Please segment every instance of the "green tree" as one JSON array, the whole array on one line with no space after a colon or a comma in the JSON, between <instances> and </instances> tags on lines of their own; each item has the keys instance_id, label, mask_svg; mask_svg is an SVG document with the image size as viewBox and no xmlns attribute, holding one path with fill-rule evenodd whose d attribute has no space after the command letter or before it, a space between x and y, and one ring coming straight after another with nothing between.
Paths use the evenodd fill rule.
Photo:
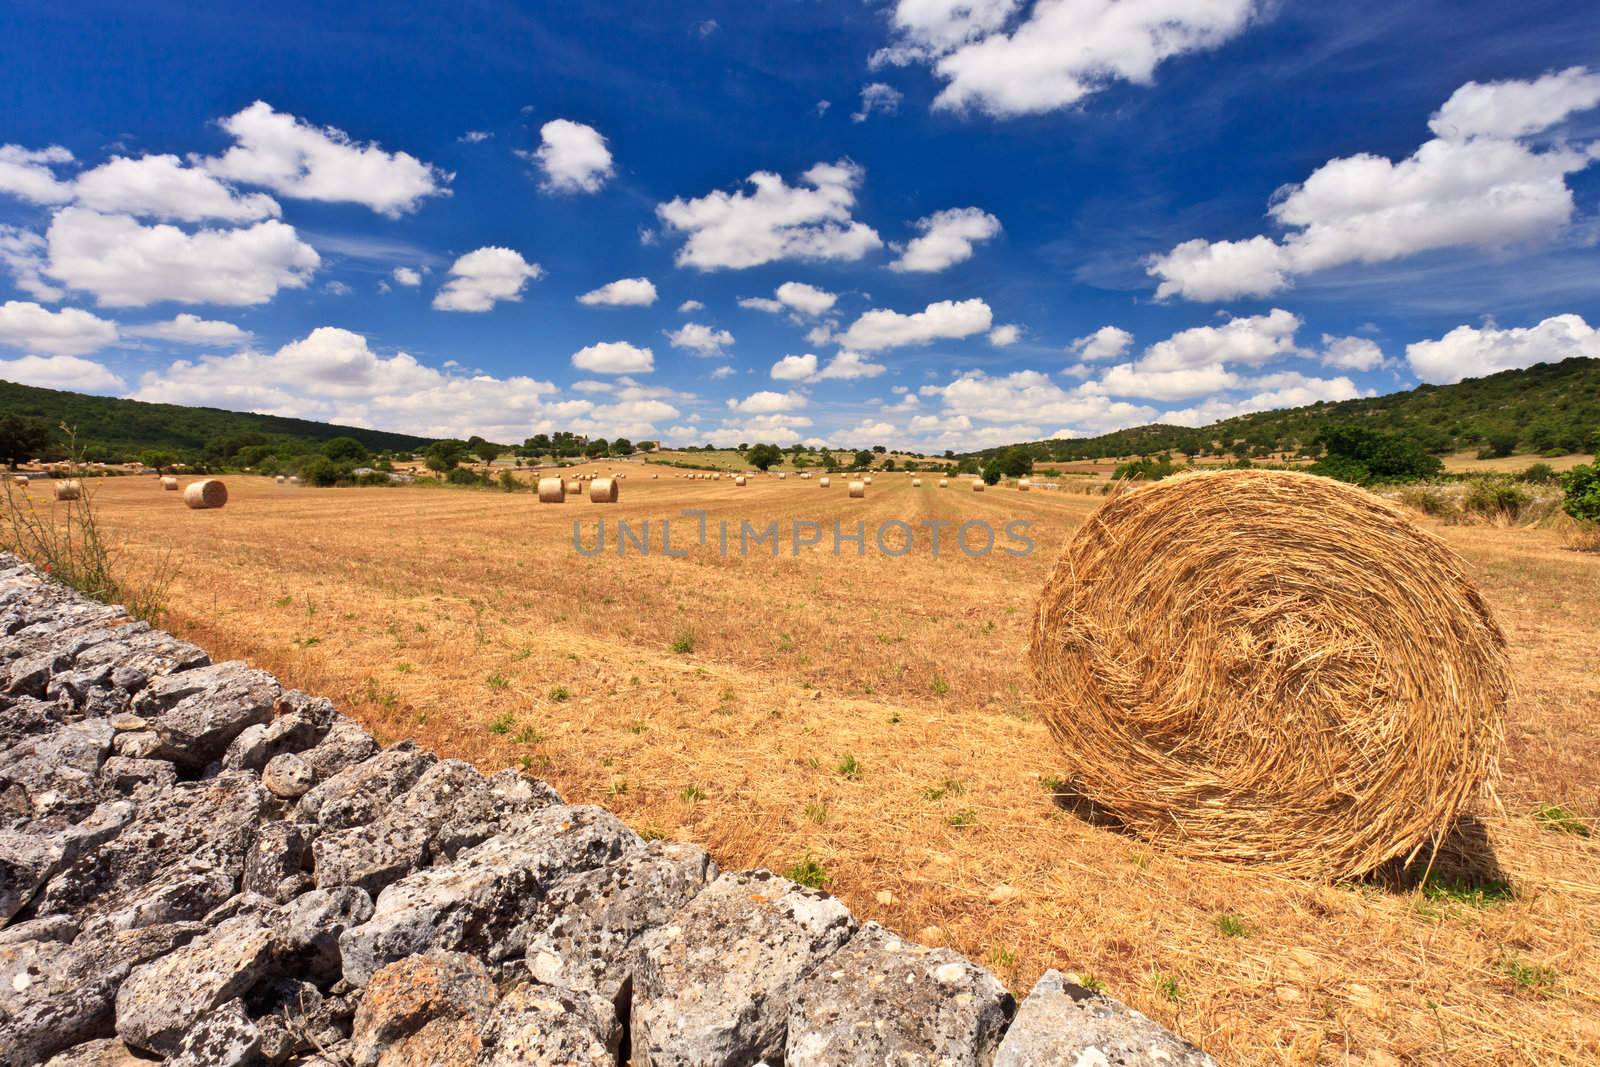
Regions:
<instances>
[{"instance_id":1,"label":"green tree","mask_svg":"<svg viewBox=\"0 0 1600 1067\"><path fill-rule=\"evenodd\" d=\"M632 455L635 451L635 447L629 439L625 438L617 438L611 444L611 451L613 455L626 456Z\"/></svg>"},{"instance_id":2,"label":"green tree","mask_svg":"<svg viewBox=\"0 0 1600 1067\"><path fill-rule=\"evenodd\" d=\"M13 470L21 462L32 459L49 447L53 440L53 433L49 425L44 420L11 414L0 415L0 458Z\"/></svg>"},{"instance_id":3,"label":"green tree","mask_svg":"<svg viewBox=\"0 0 1600 1067\"><path fill-rule=\"evenodd\" d=\"M144 450L139 453L138 460L142 465L152 468L158 473L162 473L173 467L179 462L177 456L170 451L162 450Z\"/></svg>"},{"instance_id":4,"label":"green tree","mask_svg":"<svg viewBox=\"0 0 1600 1067\"><path fill-rule=\"evenodd\" d=\"M646 453L655 452L659 447L659 443L652 440L641 440L636 446L637 450L642 453Z\"/></svg>"},{"instance_id":5,"label":"green tree","mask_svg":"<svg viewBox=\"0 0 1600 1067\"><path fill-rule=\"evenodd\" d=\"M1358 484L1367 484L1374 481L1403 481L1437 476L1443 467L1441 461L1427 452L1417 441L1407 436L1382 432L1354 426L1343 425L1326 428L1318 438L1327 455L1309 468L1311 472Z\"/></svg>"},{"instance_id":6,"label":"green tree","mask_svg":"<svg viewBox=\"0 0 1600 1067\"><path fill-rule=\"evenodd\" d=\"M1592 522L1600 522L1600 462L1588 465L1579 465L1561 475L1561 483L1565 496L1563 506L1567 513L1575 518Z\"/></svg>"},{"instance_id":7,"label":"green tree","mask_svg":"<svg viewBox=\"0 0 1600 1067\"><path fill-rule=\"evenodd\" d=\"M610 450L608 442L602 438L597 438L586 445L584 449L584 454L591 459L596 459L606 457Z\"/></svg>"},{"instance_id":8,"label":"green tree","mask_svg":"<svg viewBox=\"0 0 1600 1067\"><path fill-rule=\"evenodd\" d=\"M1025 449L1014 446L1001 449L994 457L1004 475L1008 477L1019 478L1032 473L1034 465L1033 455Z\"/></svg>"},{"instance_id":9,"label":"green tree","mask_svg":"<svg viewBox=\"0 0 1600 1067\"><path fill-rule=\"evenodd\" d=\"M425 465L431 470L438 472L447 472L456 468L467 451L466 442L450 439L437 441L427 449L423 455Z\"/></svg>"},{"instance_id":10,"label":"green tree","mask_svg":"<svg viewBox=\"0 0 1600 1067\"><path fill-rule=\"evenodd\" d=\"M1001 480L1003 472L998 460L993 458L982 468L981 477L984 482L989 485L997 484Z\"/></svg>"},{"instance_id":11,"label":"green tree","mask_svg":"<svg viewBox=\"0 0 1600 1067\"><path fill-rule=\"evenodd\" d=\"M1488 454L1484 458L1498 458L1512 455L1518 443L1518 433L1513 429L1500 427L1491 430L1485 435L1486 447L1484 451Z\"/></svg>"},{"instance_id":12,"label":"green tree","mask_svg":"<svg viewBox=\"0 0 1600 1067\"><path fill-rule=\"evenodd\" d=\"M748 448L745 454L745 461L760 470L765 471L775 464L780 463L784 457L783 451L774 444L759 443Z\"/></svg>"},{"instance_id":13,"label":"green tree","mask_svg":"<svg viewBox=\"0 0 1600 1067\"><path fill-rule=\"evenodd\" d=\"M365 446L353 437L341 436L329 440L321 448L322 455L335 464L362 465L368 461L370 454Z\"/></svg>"},{"instance_id":14,"label":"green tree","mask_svg":"<svg viewBox=\"0 0 1600 1067\"><path fill-rule=\"evenodd\" d=\"M854 454L852 466L857 469L866 468L872 463L873 455L871 452L864 450L859 450Z\"/></svg>"}]
</instances>

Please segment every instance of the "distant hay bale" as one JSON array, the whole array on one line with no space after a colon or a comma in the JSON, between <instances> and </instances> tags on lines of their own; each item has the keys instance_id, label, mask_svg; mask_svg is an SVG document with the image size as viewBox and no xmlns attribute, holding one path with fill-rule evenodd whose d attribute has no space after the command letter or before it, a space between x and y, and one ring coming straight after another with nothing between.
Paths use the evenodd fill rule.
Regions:
<instances>
[{"instance_id":1,"label":"distant hay bale","mask_svg":"<svg viewBox=\"0 0 1600 1067\"><path fill-rule=\"evenodd\" d=\"M190 509L213 509L222 508L228 500L228 492L224 483L215 479L204 479L189 484L184 490L184 502Z\"/></svg>"},{"instance_id":2,"label":"distant hay bale","mask_svg":"<svg viewBox=\"0 0 1600 1067\"><path fill-rule=\"evenodd\" d=\"M280 474L275 477L275 483L281 485L285 484L287 480L285 476Z\"/></svg>"},{"instance_id":3,"label":"distant hay bale","mask_svg":"<svg viewBox=\"0 0 1600 1067\"><path fill-rule=\"evenodd\" d=\"M983 492L987 489L985 483L980 479L971 482L971 487L973 492Z\"/></svg>"},{"instance_id":4,"label":"distant hay bale","mask_svg":"<svg viewBox=\"0 0 1600 1067\"><path fill-rule=\"evenodd\" d=\"M1031 484L1029 480L1024 478L1018 480L1017 484L1017 488L1019 491L1026 492L1030 490Z\"/></svg>"},{"instance_id":5,"label":"distant hay bale","mask_svg":"<svg viewBox=\"0 0 1600 1067\"><path fill-rule=\"evenodd\" d=\"M1179 476L1109 498L1083 525L1062 553L1040 597L1028 656L1041 713L1065 751L1072 789L1129 829L1185 856L1264 864L1290 874L1328 878L1357 876L1443 840L1468 800L1495 775L1510 687L1505 640L1457 555L1388 502L1340 482L1300 473L1240 470Z\"/></svg>"},{"instance_id":6,"label":"distant hay bale","mask_svg":"<svg viewBox=\"0 0 1600 1067\"><path fill-rule=\"evenodd\" d=\"M615 503L618 499L618 485L616 481L610 478L596 478L589 485L589 498L592 503Z\"/></svg>"},{"instance_id":7,"label":"distant hay bale","mask_svg":"<svg viewBox=\"0 0 1600 1067\"><path fill-rule=\"evenodd\" d=\"M655 473L651 473L651 480L655 480L659 478L659 474Z\"/></svg>"},{"instance_id":8,"label":"distant hay bale","mask_svg":"<svg viewBox=\"0 0 1600 1067\"><path fill-rule=\"evenodd\" d=\"M565 488L566 493L574 495L580 495L583 491L583 483L577 478L567 482Z\"/></svg>"},{"instance_id":9,"label":"distant hay bale","mask_svg":"<svg viewBox=\"0 0 1600 1067\"><path fill-rule=\"evenodd\" d=\"M290 476L288 480L289 484L296 485L301 484L301 479L297 476Z\"/></svg>"},{"instance_id":10,"label":"distant hay bale","mask_svg":"<svg viewBox=\"0 0 1600 1067\"><path fill-rule=\"evenodd\" d=\"M30 478L26 475L18 475L13 478L15 484L25 487L30 484Z\"/></svg>"},{"instance_id":11,"label":"distant hay bale","mask_svg":"<svg viewBox=\"0 0 1600 1067\"><path fill-rule=\"evenodd\" d=\"M537 485L537 495L540 503L564 503L566 495L566 486L562 479L558 477L539 478Z\"/></svg>"},{"instance_id":12,"label":"distant hay bale","mask_svg":"<svg viewBox=\"0 0 1600 1067\"><path fill-rule=\"evenodd\" d=\"M942 478L938 480L938 488L944 488L948 487L948 480Z\"/></svg>"},{"instance_id":13,"label":"distant hay bale","mask_svg":"<svg viewBox=\"0 0 1600 1067\"><path fill-rule=\"evenodd\" d=\"M849 497L854 498L864 498L866 486L864 480L852 480L848 487Z\"/></svg>"},{"instance_id":14,"label":"distant hay bale","mask_svg":"<svg viewBox=\"0 0 1600 1067\"><path fill-rule=\"evenodd\" d=\"M862 480L865 485L871 485L873 480L870 476L862 478Z\"/></svg>"},{"instance_id":15,"label":"distant hay bale","mask_svg":"<svg viewBox=\"0 0 1600 1067\"><path fill-rule=\"evenodd\" d=\"M921 478L913 478L911 483L912 487L916 488L921 487L922 483Z\"/></svg>"},{"instance_id":16,"label":"distant hay bale","mask_svg":"<svg viewBox=\"0 0 1600 1067\"><path fill-rule=\"evenodd\" d=\"M177 478L173 476L165 476L160 479L160 484L163 490L170 491L175 491L179 489L179 483Z\"/></svg>"},{"instance_id":17,"label":"distant hay bale","mask_svg":"<svg viewBox=\"0 0 1600 1067\"><path fill-rule=\"evenodd\" d=\"M82 490L81 483L77 480L71 479L67 480L58 480L54 482L54 498L59 501L74 501L80 499Z\"/></svg>"},{"instance_id":18,"label":"distant hay bale","mask_svg":"<svg viewBox=\"0 0 1600 1067\"><path fill-rule=\"evenodd\" d=\"M824 488L828 488L831 483L830 477L824 476L819 479L819 487Z\"/></svg>"},{"instance_id":19,"label":"distant hay bale","mask_svg":"<svg viewBox=\"0 0 1600 1067\"><path fill-rule=\"evenodd\" d=\"M779 472L777 476L780 480L784 479L788 476L783 472Z\"/></svg>"},{"instance_id":20,"label":"distant hay bale","mask_svg":"<svg viewBox=\"0 0 1600 1067\"><path fill-rule=\"evenodd\" d=\"M734 484L739 487L744 487L747 483L747 478L743 475L735 476Z\"/></svg>"}]
</instances>

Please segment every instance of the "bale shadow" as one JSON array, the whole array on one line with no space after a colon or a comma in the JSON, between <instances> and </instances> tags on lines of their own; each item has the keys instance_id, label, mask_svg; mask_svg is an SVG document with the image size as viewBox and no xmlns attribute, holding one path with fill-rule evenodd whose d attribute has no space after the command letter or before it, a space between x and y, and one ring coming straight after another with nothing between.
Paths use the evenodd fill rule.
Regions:
<instances>
[{"instance_id":1,"label":"bale shadow","mask_svg":"<svg viewBox=\"0 0 1600 1067\"><path fill-rule=\"evenodd\" d=\"M1411 893L1420 888L1431 897L1442 897L1480 904L1509 900L1513 895L1513 887L1496 854L1484 823L1474 815L1462 815L1435 850L1425 850L1408 864L1402 859L1392 860L1367 876L1363 882L1396 893Z\"/></svg>"},{"instance_id":2,"label":"bale shadow","mask_svg":"<svg viewBox=\"0 0 1600 1067\"><path fill-rule=\"evenodd\" d=\"M1056 807L1090 825L1129 836L1134 836L1120 817L1110 810L1101 806L1080 791L1074 780L1058 780L1047 784L1051 801Z\"/></svg>"}]
</instances>

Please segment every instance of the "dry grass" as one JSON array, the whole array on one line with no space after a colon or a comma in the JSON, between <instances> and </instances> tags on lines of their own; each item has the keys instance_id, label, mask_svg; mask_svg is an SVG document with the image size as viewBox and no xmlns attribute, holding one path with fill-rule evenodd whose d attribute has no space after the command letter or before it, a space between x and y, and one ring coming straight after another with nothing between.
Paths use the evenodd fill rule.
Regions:
<instances>
[{"instance_id":1,"label":"dry grass","mask_svg":"<svg viewBox=\"0 0 1600 1067\"><path fill-rule=\"evenodd\" d=\"M619 505L540 507L531 494L394 489L300 490L234 477L227 509L194 513L141 480L108 480L98 503L133 560L174 548L186 562L171 596L171 626L222 656L240 656L338 701L388 741L408 736L492 770L522 762L575 801L605 803L640 829L706 844L724 864L806 869L862 914L992 965L1019 993L1048 965L1077 972L1235 1063L1592 1063L1600 1049L1600 836L1566 832L1536 814L1557 806L1591 831L1600 802L1600 702L1592 666L1600 635L1600 558L1563 549L1555 531L1460 527L1437 530L1461 554L1507 634L1515 682L1499 798L1461 838L1444 888L1405 890L1399 878L1333 886L1171 855L1064 811L1050 797L1065 760L1026 704L1025 650L1034 604L1061 544L1100 500L1075 494L915 492L897 476L864 501L802 481L630 481ZM717 519L1029 518L1040 549L1028 559L806 554L724 560L698 547L685 559L574 555L571 520L672 518L683 505L704 507Z\"/></svg>"},{"instance_id":2,"label":"dry grass","mask_svg":"<svg viewBox=\"0 0 1600 1067\"><path fill-rule=\"evenodd\" d=\"M1029 653L1043 716L1062 743L1073 788L1128 827L1182 855L1256 863L1315 878L1360 876L1440 843L1497 764L1510 685L1502 635L1448 547L1411 524L1399 509L1355 487L1302 473L1239 470L1178 476L1112 498L1089 518L1057 563L1042 595Z\"/></svg>"}]
</instances>

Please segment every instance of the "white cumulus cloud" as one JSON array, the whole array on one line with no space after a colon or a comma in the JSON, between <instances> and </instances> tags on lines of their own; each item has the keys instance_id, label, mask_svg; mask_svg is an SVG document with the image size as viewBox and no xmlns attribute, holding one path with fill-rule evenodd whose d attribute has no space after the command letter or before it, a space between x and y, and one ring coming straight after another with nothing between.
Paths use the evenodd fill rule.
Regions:
<instances>
[{"instance_id":1,"label":"white cumulus cloud","mask_svg":"<svg viewBox=\"0 0 1600 1067\"><path fill-rule=\"evenodd\" d=\"M361 144L339 129L316 126L294 116L276 111L262 100L219 122L236 142L220 156L198 161L210 173L231 181L268 188L286 197L318 201L358 203L391 218L415 211L426 197L448 195L451 175L404 152L389 152L374 144Z\"/></svg>"},{"instance_id":2,"label":"white cumulus cloud","mask_svg":"<svg viewBox=\"0 0 1600 1067\"><path fill-rule=\"evenodd\" d=\"M1085 362L1107 361L1121 357L1132 345L1133 336L1129 331L1113 325L1108 325L1100 328L1092 333L1076 339L1069 345L1070 351L1075 353Z\"/></svg>"},{"instance_id":3,"label":"white cumulus cloud","mask_svg":"<svg viewBox=\"0 0 1600 1067\"><path fill-rule=\"evenodd\" d=\"M773 379L783 381L804 381L810 379L816 373L818 366L818 358L813 353L786 355L772 365L770 375Z\"/></svg>"},{"instance_id":4,"label":"white cumulus cloud","mask_svg":"<svg viewBox=\"0 0 1600 1067\"><path fill-rule=\"evenodd\" d=\"M517 252L509 248L488 246L463 255L450 267L448 280L435 296L432 305L435 309L466 312L486 312L498 301L520 301L522 292L527 282L542 276L544 270L537 264L528 262Z\"/></svg>"},{"instance_id":5,"label":"white cumulus cloud","mask_svg":"<svg viewBox=\"0 0 1600 1067\"><path fill-rule=\"evenodd\" d=\"M233 347L247 343L252 339L252 334L232 323L218 320L205 320L191 313L180 313L170 320L124 327L123 332L128 335L182 344Z\"/></svg>"},{"instance_id":6,"label":"white cumulus cloud","mask_svg":"<svg viewBox=\"0 0 1600 1067\"><path fill-rule=\"evenodd\" d=\"M1242 32L1261 7L1256 0L1038 0L1012 25L1022 5L1015 0L898 0L893 16L897 42L873 56L875 65L928 62L945 85L934 107L959 110L976 109L1000 118L1046 112L1069 107L1119 81L1142 85L1152 84L1157 66L1178 55L1217 48Z\"/></svg>"},{"instance_id":7,"label":"white cumulus cloud","mask_svg":"<svg viewBox=\"0 0 1600 1067\"><path fill-rule=\"evenodd\" d=\"M1456 327L1439 339L1420 341L1407 346L1406 358L1412 370L1422 382L1448 384L1509 369L1518 369L1577 356L1600 358L1600 332L1577 314L1563 314L1546 318L1532 327L1501 328L1492 323L1479 327L1464 325Z\"/></svg>"},{"instance_id":8,"label":"white cumulus cloud","mask_svg":"<svg viewBox=\"0 0 1600 1067\"><path fill-rule=\"evenodd\" d=\"M982 300L977 298L960 301L941 301L930 304L923 310L909 315L886 309L869 310L860 316L839 339L842 345L851 349L872 351L909 345L920 345L943 339L958 339L989 330L993 324L991 308Z\"/></svg>"},{"instance_id":9,"label":"white cumulus cloud","mask_svg":"<svg viewBox=\"0 0 1600 1067\"><path fill-rule=\"evenodd\" d=\"M720 330L698 323L688 323L673 331L665 331L673 347L692 351L696 356L707 357L721 354L723 348L734 343L734 336L725 329Z\"/></svg>"},{"instance_id":10,"label":"white cumulus cloud","mask_svg":"<svg viewBox=\"0 0 1600 1067\"><path fill-rule=\"evenodd\" d=\"M620 341L599 343L585 347L570 357L573 367L595 373L616 374L646 373L654 370L653 355L651 349Z\"/></svg>"},{"instance_id":11,"label":"white cumulus cloud","mask_svg":"<svg viewBox=\"0 0 1600 1067\"><path fill-rule=\"evenodd\" d=\"M1425 252L1454 248L1500 248L1550 239L1568 226L1576 207L1566 176L1588 168L1600 154L1600 145L1581 147L1560 143L1545 149L1521 139L1547 129L1571 115L1600 105L1600 76L1577 68L1531 81L1469 83L1456 91L1429 123L1436 136L1399 162L1369 153L1340 158L1324 163L1303 182L1277 191L1268 212L1289 233L1280 240L1264 235L1237 240L1184 242L1149 261L1147 271L1159 281L1157 296L1209 301L1271 294L1289 286L1296 277L1347 265L1388 262Z\"/></svg>"},{"instance_id":12,"label":"white cumulus cloud","mask_svg":"<svg viewBox=\"0 0 1600 1067\"><path fill-rule=\"evenodd\" d=\"M880 82L874 82L862 86L860 109L851 116L852 122L859 124L866 121L873 114L892 114L897 111L903 98L903 93L888 84Z\"/></svg>"},{"instance_id":13,"label":"white cumulus cloud","mask_svg":"<svg viewBox=\"0 0 1600 1067\"><path fill-rule=\"evenodd\" d=\"M397 265L392 272L392 278L397 284L408 287L420 286L422 278L421 273L415 269Z\"/></svg>"},{"instance_id":14,"label":"white cumulus cloud","mask_svg":"<svg viewBox=\"0 0 1600 1067\"><path fill-rule=\"evenodd\" d=\"M546 190L563 193L596 193L614 173L614 160L603 135L591 126L566 119L556 119L543 124L540 133L540 145L533 153L544 175L543 185Z\"/></svg>"},{"instance_id":15,"label":"white cumulus cloud","mask_svg":"<svg viewBox=\"0 0 1600 1067\"><path fill-rule=\"evenodd\" d=\"M303 288L320 264L320 256L285 223L270 219L247 227L186 231L170 224L144 225L128 215L104 215L83 208L70 207L57 212L47 232L48 261L43 270L68 289L91 293L102 307L136 307L162 301L248 306L268 302L283 288Z\"/></svg>"},{"instance_id":16,"label":"white cumulus cloud","mask_svg":"<svg viewBox=\"0 0 1600 1067\"><path fill-rule=\"evenodd\" d=\"M0 306L0 345L53 355L79 356L96 351L115 342L118 336L118 325L82 310L70 308L53 311L33 302L9 301Z\"/></svg>"},{"instance_id":17,"label":"white cumulus cloud","mask_svg":"<svg viewBox=\"0 0 1600 1067\"><path fill-rule=\"evenodd\" d=\"M1002 228L996 217L977 207L942 210L919 220L914 224L921 234L906 245L899 258L889 264L891 270L903 272L937 272L970 258L974 253L974 244L990 240L999 234Z\"/></svg>"},{"instance_id":18,"label":"white cumulus cloud","mask_svg":"<svg viewBox=\"0 0 1600 1067\"><path fill-rule=\"evenodd\" d=\"M850 217L863 169L846 159L831 164L819 163L805 172L797 185L789 186L780 175L763 171L752 174L747 180L753 191L715 191L696 199L677 198L659 205L656 210L664 225L687 236L676 256L677 264L701 269L746 268L780 260L857 260L883 245L876 231Z\"/></svg>"},{"instance_id":19,"label":"white cumulus cloud","mask_svg":"<svg viewBox=\"0 0 1600 1067\"><path fill-rule=\"evenodd\" d=\"M729 398L726 403L729 409L751 415L767 415L801 409L806 405L806 397L802 394L791 391L782 393L770 390L763 390L751 394L744 398Z\"/></svg>"},{"instance_id":20,"label":"white cumulus cloud","mask_svg":"<svg viewBox=\"0 0 1600 1067\"><path fill-rule=\"evenodd\" d=\"M580 303L590 306L650 306L657 300L657 289L649 279L640 277L620 279L583 294L577 298Z\"/></svg>"},{"instance_id":21,"label":"white cumulus cloud","mask_svg":"<svg viewBox=\"0 0 1600 1067\"><path fill-rule=\"evenodd\" d=\"M58 355L54 356L27 355L16 359L0 359L0 379L43 388L85 392L101 392L120 391L126 387L124 380L100 363L75 356Z\"/></svg>"}]
</instances>

